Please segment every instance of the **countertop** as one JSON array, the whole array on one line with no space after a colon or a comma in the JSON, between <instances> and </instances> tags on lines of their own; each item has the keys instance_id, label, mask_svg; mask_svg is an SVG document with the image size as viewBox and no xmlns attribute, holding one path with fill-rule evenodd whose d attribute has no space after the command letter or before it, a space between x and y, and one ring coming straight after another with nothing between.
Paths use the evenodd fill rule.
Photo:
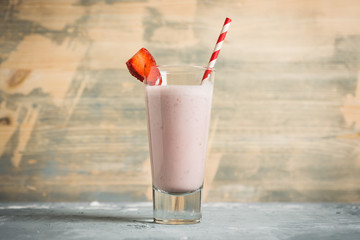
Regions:
<instances>
[{"instance_id":1,"label":"countertop","mask_svg":"<svg viewBox=\"0 0 360 240\"><path fill-rule=\"evenodd\" d=\"M160 225L152 222L152 203L148 202L130 203L109 203L89 202L87 203L0 203L0 239L49 239L53 240L60 239L243 239L265 239L270 240L274 239L303 240L318 239L331 240L335 239L348 240L360 240L360 204L310 203L209 203L203 204L203 218L201 223L190 225Z\"/></svg>"}]
</instances>

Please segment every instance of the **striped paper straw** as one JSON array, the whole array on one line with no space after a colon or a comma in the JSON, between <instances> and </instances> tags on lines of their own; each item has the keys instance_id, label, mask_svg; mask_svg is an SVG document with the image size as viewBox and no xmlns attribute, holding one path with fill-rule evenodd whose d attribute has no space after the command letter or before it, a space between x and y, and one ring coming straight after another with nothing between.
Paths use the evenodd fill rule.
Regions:
<instances>
[{"instance_id":1,"label":"striped paper straw","mask_svg":"<svg viewBox=\"0 0 360 240\"><path fill-rule=\"evenodd\" d=\"M203 81L208 78L212 70L210 69L214 68L215 64L221 48L227 33L230 26L231 21L233 21L229 18L226 18L220 34L216 44L208 65L207 69L204 74L202 80Z\"/></svg>"}]
</instances>

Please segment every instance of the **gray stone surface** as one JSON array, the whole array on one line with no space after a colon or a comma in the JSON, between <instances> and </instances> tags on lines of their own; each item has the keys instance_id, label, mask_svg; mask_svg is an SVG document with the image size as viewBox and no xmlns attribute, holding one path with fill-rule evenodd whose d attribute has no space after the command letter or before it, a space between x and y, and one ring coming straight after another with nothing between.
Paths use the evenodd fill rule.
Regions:
<instances>
[{"instance_id":1,"label":"gray stone surface","mask_svg":"<svg viewBox=\"0 0 360 240\"><path fill-rule=\"evenodd\" d=\"M0 239L49 239L53 240L60 239L243 239L270 239L307 240L311 239L324 240L332 240L336 239L347 240L360 240L360 204L303 204L261 203L253 204L231 203L209 203L203 205L203 219L200 224L190 225L161 225L152 223L152 204L148 202L144 203L106 203L93 202L89 203L5 203L0 204Z\"/></svg>"}]
</instances>

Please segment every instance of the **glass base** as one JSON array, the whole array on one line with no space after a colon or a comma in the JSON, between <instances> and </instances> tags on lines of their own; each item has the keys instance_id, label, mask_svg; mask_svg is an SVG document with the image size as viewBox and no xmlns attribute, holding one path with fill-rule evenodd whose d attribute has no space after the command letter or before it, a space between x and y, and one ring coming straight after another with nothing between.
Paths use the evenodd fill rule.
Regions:
<instances>
[{"instance_id":1,"label":"glass base","mask_svg":"<svg viewBox=\"0 0 360 240\"><path fill-rule=\"evenodd\" d=\"M153 186L153 215L155 223L166 224L190 224L199 223L202 217L201 210L202 191L202 187L192 192L186 193L168 193L160 190Z\"/></svg>"}]
</instances>

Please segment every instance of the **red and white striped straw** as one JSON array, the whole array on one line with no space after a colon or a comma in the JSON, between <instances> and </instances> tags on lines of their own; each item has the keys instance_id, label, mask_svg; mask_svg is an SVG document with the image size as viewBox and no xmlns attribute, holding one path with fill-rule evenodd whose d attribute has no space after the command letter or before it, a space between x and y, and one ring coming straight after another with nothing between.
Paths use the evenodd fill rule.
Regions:
<instances>
[{"instance_id":1,"label":"red and white striped straw","mask_svg":"<svg viewBox=\"0 0 360 240\"><path fill-rule=\"evenodd\" d=\"M220 34L219 36L213 52L209 62L208 65L207 69L204 74L202 80L203 81L209 77L209 75L214 67L218 56L223 43L229 28L232 20L230 18L226 18Z\"/></svg>"}]
</instances>

